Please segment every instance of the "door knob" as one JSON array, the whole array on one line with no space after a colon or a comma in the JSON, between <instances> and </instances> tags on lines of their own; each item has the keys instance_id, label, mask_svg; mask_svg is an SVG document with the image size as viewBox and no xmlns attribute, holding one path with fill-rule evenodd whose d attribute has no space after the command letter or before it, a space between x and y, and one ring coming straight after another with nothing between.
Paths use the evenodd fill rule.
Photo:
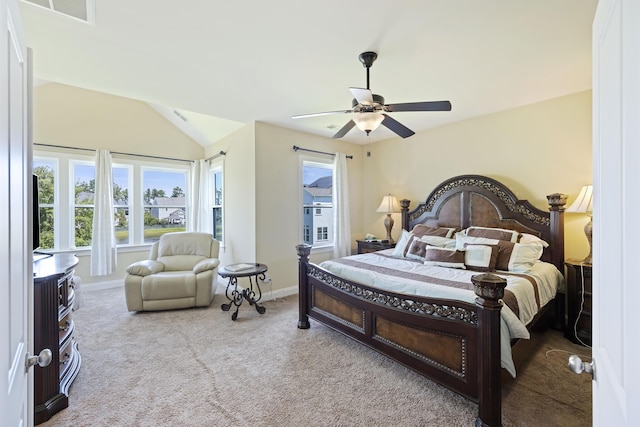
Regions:
<instances>
[{"instance_id":1,"label":"door knob","mask_svg":"<svg viewBox=\"0 0 640 427\"><path fill-rule=\"evenodd\" d=\"M28 370L31 366L38 365L41 367L47 367L51 363L52 359L52 353L50 349L46 348L41 351L38 356L31 356L29 352L26 355L26 369Z\"/></svg>"},{"instance_id":2,"label":"door knob","mask_svg":"<svg viewBox=\"0 0 640 427\"><path fill-rule=\"evenodd\" d=\"M570 355L568 362L568 366L571 371L577 374L584 372L590 373L593 379L595 373L595 361L587 362L588 363L583 362L579 356L575 355Z\"/></svg>"}]
</instances>

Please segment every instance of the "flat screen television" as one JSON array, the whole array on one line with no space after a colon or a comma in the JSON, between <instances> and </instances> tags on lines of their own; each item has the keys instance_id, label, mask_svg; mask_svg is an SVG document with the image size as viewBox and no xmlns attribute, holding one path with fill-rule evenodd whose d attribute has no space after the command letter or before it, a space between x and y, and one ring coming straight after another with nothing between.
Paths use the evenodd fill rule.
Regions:
<instances>
[{"instance_id":1,"label":"flat screen television","mask_svg":"<svg viewBox=\"0 0 640 427\"><path fill-rule=\"evenodd\" d=\"M33 196L32 210L33 208L32 217L32 231L33 229L32 237L32 248L35 252L40 246L40 220L39 207L38 176L34 174L33 177L33 188L32 192Z\"/></svg>"}]
</instances>

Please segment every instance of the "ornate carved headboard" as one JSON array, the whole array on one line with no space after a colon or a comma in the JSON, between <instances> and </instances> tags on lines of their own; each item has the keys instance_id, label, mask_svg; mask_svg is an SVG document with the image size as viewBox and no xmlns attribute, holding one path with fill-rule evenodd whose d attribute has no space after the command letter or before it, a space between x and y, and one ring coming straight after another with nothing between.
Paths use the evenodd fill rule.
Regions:
<instances>
[{"instance_id":1,"label":"ornate carved headboard","mask_svg":"<svg viewBox=\"0 0 640 427\"><path fill-rule=\"evenodd\" d=\"M542 260L552 263L562 272L564 260L564 211L567 199L566 195L558 193L547 196L550 210L546 211L534 207L526 200L518 200L510 189L492 178L478 175L461 175L450 179L442 183L434 189L424 202L419 204L415 209L409 211L410 200L401 200L403 229L410 231L416 224L423 224L435 227L454 227L459 230L472 226L496 227L510 229L535 235L548 242L550 246L545 249Z\"/></svg>"}]
</instances>

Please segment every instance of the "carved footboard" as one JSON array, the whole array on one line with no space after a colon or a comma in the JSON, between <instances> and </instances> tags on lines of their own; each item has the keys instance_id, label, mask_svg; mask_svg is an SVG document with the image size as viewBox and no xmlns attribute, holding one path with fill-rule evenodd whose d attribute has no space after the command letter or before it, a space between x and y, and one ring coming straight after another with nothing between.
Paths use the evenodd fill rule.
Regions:
<instances>
[{"instance_id":1,"label":"carved footboard","mask_svg":"<svg viewBox=\"0 0 640 427\"><path fill-rule=\"evenodd\" d=\"M475 275L472 279L477 297L475 305L458 301L413 296L409 297L376 289L341 278L309 262L310 245L297 245L299 261L299 329L310 328L309 317L345 334L464 396L478 403L479 411L476 426L499 426L501 421L500 309L506 281L498 276L487 274Z\"/></svg>"}]
</instances>

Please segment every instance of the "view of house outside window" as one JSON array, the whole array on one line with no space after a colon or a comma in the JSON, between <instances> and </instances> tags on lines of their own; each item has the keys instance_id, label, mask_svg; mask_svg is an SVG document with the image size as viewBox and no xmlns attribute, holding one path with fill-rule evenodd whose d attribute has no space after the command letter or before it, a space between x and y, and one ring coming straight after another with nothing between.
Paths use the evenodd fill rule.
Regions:
<instances>
[{"instance_id":1,"label":"view of house outside window","mask_svg":"<svg viewBox=\"0 0 640 427\"><path fill-rule=\"evenodd\" d=\"M314 246L329 246L333 245L333 217L334 213L332 195L333 171L333 167L332 163L325 163L310 161L303 161L303 224L302 237L304 243Z\"/></svg>"},{"instance_id":2,"label":"view of house outside window","mask_svg":"<svg viewBox=\"0 0 640 427\"><path fill-rule=\"evenodd\" d=\"M115 234L118 245L127 245L148 243L158 240L161 235L170 231L186 231L186 197L185 192L188 174L186 169L158 167L146 167L134 162L114 165L112 170L113 180ZM33 162L33 173L38 176L38 193L40 221L40 250L64 250L80 248L87 248L91 245L95 187L95 167L92 159L88 157L73 158L65 156L40 157L36 155ZM140 187L140 190L133 191L133 183ZM141 216L134 222L133 214Z\"/></svg>"},{"instance_id":3,"label":"view of house outside window","mask_svg":"<svg viewBox=\"0 0 640 427\"><path fill-rule=\"evenodd\" d=\"M186 231L186 197L183 189L186 188L187 172L172 172L164 170L143 170L142 174L144 209L144 243L156 242L164 233Z\"/></svg>"}]
</instances>

